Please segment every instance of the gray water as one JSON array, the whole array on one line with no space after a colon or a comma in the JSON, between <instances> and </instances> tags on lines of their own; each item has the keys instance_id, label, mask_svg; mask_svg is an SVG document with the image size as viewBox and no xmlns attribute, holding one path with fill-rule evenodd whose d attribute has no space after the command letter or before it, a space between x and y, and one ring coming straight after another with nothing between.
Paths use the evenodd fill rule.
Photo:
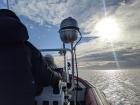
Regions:
<instances>
[{"instance_id":1,"label":"gray water","mask_svg":"<svg viewBox=\"0 0 140 105\"><path fill-rule=\"evenodd\" d=\"M84 78L92 84L96 86L105 93L106 96L108 101L109 101L113 104L111 105L140 105L140 70L97 70L99 71L91 70L80 70L79 73L80 77Z\"/></svg>"}]
</instances>

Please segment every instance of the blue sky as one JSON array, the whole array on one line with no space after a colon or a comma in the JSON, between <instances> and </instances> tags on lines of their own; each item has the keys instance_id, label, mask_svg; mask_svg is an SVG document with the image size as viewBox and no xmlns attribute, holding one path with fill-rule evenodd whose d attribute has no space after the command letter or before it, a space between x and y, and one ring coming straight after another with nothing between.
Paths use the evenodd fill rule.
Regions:
<instances>
[{"instance_id":1,"label":"blue sky","mask_svg":"<svg viewBox=\"0 0 140 105\"><path fill-rule=\"evenodd\" d=\"M23 22L27 27L29 34L30 38L29 41L31 41L36 47L40 49L47 48L58 48L62 47L62 44L60 40L59 33L58 34L59 27L57 26L52 25L51 27L51 24L49 28L49 26L40 25L30 20L26 17L22 16L20 16L20 17Z\"/></svg>"},{"instance_id":2,"label":"blue sky","mask_svg":"<svg viewBox=\"0 0 140 105\"><path fill-rule=\"evenodd\" d=\"M140 8L140 0L9 0L10 7L20 18L27 27L29 32L30 37L30 41L38 48L54 48L63 47L58 33L60 22L64 19L70 16L75 18L78 21L80 29L84 37L77 49L77 53L79 62L79 67L82 69L116 69L140 68L140 30L139 32L140 24L140 16L139 12ZM0 8L6 8L6 0L0 0Z\"/></svg>"}]
</instances>

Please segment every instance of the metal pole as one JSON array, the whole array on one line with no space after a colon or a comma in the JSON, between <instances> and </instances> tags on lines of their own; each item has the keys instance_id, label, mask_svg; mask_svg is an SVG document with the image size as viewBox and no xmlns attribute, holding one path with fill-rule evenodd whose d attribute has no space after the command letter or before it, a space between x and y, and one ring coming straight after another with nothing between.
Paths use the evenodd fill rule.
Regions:
<instances>
[{"instance_id":1,"label":"metal pole","mask_svg":"<svg viewBox=\"0 0 140 105\"><path fill-rule=\"evenodd\" d=\"M71 54L72 58L72 62L71 60L72 64L72 79L74 80L74 58L73 47L73 43L71 43L71 44L72 56ZM74 82L75 81L73 81L73 82Z\"/></svg>"},{"instance_id":2,"label":"metal pole","mask_svg":"<svg viewBox=\"0 0 140 105\"><path fill-rule=\"evenodd\" d=\"M7 8L10 9L9 6L9 0L7 0Z\"/></svg>"},{"instance_id":3,"label":"metal pole","mask_svg":"<svg viewBox=\"0 0 140 105\"><path fill-rule=\"evenodd\" d=\"M63 51L64 57L64 69L66 73L66 53L67 52ZM65 49L65 43L63 43L63 49Z\"/></svg>"},{"instance_id":4,"label":"metal pole","mask_svg":"<svg viewBox=\"0 0 140 105\"><path fill-rule=\"evenodd\" d=\"M63 51L64 55L64 69L67 77L66 78L67 83L69 83L69 72L67 68L67 64L66 51ZM65 43L63 43L63 49L65 49Z\"/></svg>"},{"instance_id":5,"label":"metal pole","mask_svg":"<svg viewBox=\"0 0 140 105\"><path fill-rule=\"evenodd\" d=\"M75 83L74 78L74 77L75 71L74 73L75 69L75 64L74 66L75 62L74 59L75 61L74 57L75 59L74 54L73 43L71 43L72 56L72 81L74 88L73 86L74 92L74 105L76 105L76 89L74 83L75 85L74 81Z\"/></svg>"}]
</instances>

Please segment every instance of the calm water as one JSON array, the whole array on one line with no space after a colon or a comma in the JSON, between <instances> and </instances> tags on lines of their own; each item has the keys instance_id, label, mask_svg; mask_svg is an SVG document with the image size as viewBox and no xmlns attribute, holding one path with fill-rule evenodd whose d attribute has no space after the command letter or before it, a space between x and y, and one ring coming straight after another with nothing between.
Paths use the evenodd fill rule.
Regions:
<instances>
[{"instance_id":1,"label":"calm water","mask_svg":"<svg viewBox=\"0 0 140 105\"><path fill-rule=\"evenodd\" d=\"M99 71L91 70L82 70L80 71L79 72L80 76L87 80L91 83L99 88L106 94L107 98L112 104L113 105L140 105L140 70L97 70Z\"/></svg>"}]
</instances>

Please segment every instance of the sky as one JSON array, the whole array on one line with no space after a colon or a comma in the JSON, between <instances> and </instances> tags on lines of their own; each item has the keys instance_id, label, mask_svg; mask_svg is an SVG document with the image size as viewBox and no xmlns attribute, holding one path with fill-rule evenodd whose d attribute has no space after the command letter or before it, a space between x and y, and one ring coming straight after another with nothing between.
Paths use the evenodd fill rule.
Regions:
<instances>
[{"instance_id":1,"label":"sky","mask_svg":"<svg viewBox=\"0 0 140 105\"><path fill-rule=\"evenodd\" d=\"M140 6L140 0L9 0L9 5L11 10L12 10L19 16L21 20L27 27L30 37L29 41L33 43L38 49L47 48L58 48L62 47L62 43L59 37L59 32L58 34L60 24L62 20L68 17L74 17L78 22L80 30L83 36L81 43L77 47L77 52L78 64L81 70L85 70L91 69L89 70L100 69L139 69L140 67L140 12L139 14ZM6 8L6 0L0 0L0 8Z\"/></svg>"}]
</instances>

